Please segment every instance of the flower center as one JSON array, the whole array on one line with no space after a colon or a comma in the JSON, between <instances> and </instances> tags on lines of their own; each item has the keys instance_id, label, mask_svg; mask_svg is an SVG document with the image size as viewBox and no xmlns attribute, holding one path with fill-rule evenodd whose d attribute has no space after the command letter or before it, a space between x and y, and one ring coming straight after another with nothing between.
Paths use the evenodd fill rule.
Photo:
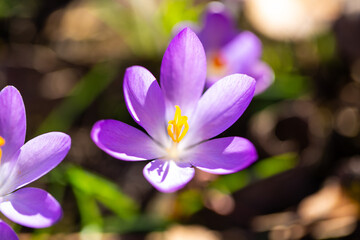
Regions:
<instances>
[{"instance_id":1,"label":"flower center","mask_svg":"<svg viewBox=\"0 0 360 240\"><path fill-rule=\"evenodd\" d=\"M214 58L213 59L213 66L219 68L223 68L226 64L226 62L224 58L223 58L221 54L216 54Z\"/></svg>"},{"instance_id":2,"label":"flower center","mask_svg":"<svg viewBox=\"0 0 360 240\"><path fill-rule=\"evenodd\" d=\"M2 152L1 148L4 144L5 146L5 139L0 136L0 164L1 162Z\"/></svg>"},{"instance_id":3,"label":"flower center","mask_svg":"<svg viewBox=\"0 0 360 240\"><path fill-rule=\"evenodd\" d=\"M174 119L169 121L168 124L168 129L167 127L168 135L170 136L174 143L179 143L183 138L186 134L189 128L187 121L188 118L185 116L181 116L181 110L179 106L177 104L175 107L176 109Z\"/></svg>"},{"instance_id":4,"label":"flower center","mask_svg":"<svg viewBox=\"0 0 360 240\"><path fill-rule=\"evenodd\" d=\"M180 153L178 149L177 143L173 142L172 146L170 148L166 149L167 154L167 158L174 160L178 160L180 157Z\"/></svg>"},{"instance_id":5,"label":"flower center","mask_svg":"<svg viewBox=\"0 0 360 240\"><path fill-rule=\"evenodd\" d=\"M226 74L227 65L227 61L226 60L220 52L218 52L214 54L210 54L210 56L208 59L208 74L211 76L221 76Z\"/></svg>"}]
</instances>

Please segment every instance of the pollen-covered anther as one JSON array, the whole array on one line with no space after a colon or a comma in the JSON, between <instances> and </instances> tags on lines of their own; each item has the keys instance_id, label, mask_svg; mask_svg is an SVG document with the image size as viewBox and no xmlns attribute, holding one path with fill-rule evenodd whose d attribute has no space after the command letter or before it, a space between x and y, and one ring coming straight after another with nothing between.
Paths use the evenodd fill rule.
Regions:
<instances>
[{"instance_id":1,"label":"pollen-covered anther","mask_svg":"<svg viewBox=\"0 0 360 240\"><path fill-rule=\"evenodd\" d=\"M178 143L183 139L187 132L189 128L189 126L187 122L188 118L185 116L181 116L181 110L179 106L177 104L175 107L176 109L174 119L169 121L168 124L168 129L167 127L168 134L175 143Z\"/></svg>"},{"instance_id":2,"label":"pollen-covered anther","mask_svg":"<svg viewBox=\"0 0 360 240\"><path fill-rule=\"evenodd\" d=\"M1 148L4 144L5 146L5 139L4 138L0 136L0 160L1 162L2 152Z\"/></svg>"}]
</instances>

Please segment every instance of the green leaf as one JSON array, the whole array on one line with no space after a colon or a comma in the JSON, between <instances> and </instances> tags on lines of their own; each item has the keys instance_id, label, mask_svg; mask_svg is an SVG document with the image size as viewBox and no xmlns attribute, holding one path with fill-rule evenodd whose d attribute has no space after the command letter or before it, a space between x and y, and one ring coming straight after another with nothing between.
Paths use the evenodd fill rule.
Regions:
<instances>
[{"instance_id":1,"label":"green leaf","mask_svg":"<svg viewBox=\"0 0 360 240\"><path fill-rule=\"evenodd\" d=\"M99 207L94 198L89 194L87 194L81 190L76 188L73 188L74 193L77 201L77 205L80 213L81 221L82 228L85 228L89 226L93 226L90 228L97 229L102 229L103 223L103 221Z\"/></svg>"},{"instance_id":2,"label":"green leaf","mask_svg":"<svg viewBox=\"0 0 360 240\"><path fill-rule=\"evenodd\" d=\"M245 170L239 172L231 174L221 176L215 181L211 184L211 187L215 188L220 191L223 192L228 193L232 193L239 190L244 187L249 183L250 179L249 173Z\"/></svg>"},{"instance_id":3,"label":"green leaf","mask_svg":"<svg viewBox=\"0 0 360 240\"><path fill-rule=\"evenodd\" d=\"M73 188L95 199L101 203L106 207L115 213L119 217L124 220L131 220L135 218L138 214L138 205L130 198L126 195L112 182L102 177L88 172L78 167L70 167L67 171L69 181Z\"/></svg>"},{"instance_id":4,"label":"green leaf","mask_svg":"<svg viewBox=\"0 0 360 240\"><path fill-rule=\"evenodd\" d=\"M256 176L261 179L266 178L285 171L294 168L297 162L297 155L294 153L287 153L275 156L274 156L270 158L264 159L256 163L252 168Z\"/></svg>"}]
</instances>

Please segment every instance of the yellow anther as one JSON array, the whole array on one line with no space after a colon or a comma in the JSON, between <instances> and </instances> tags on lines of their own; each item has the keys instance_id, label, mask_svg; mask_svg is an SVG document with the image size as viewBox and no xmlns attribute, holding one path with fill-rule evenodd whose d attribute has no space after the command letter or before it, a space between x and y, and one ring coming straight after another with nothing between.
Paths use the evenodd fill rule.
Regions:
<instances>
[{"instance_id":1,"label":"yellow anther","mask_svg":"<svg viewBox=\"0 0 360 240\"><path fill-rule=\"evenodd\" d=\"M5 139L0 136L0 161L1 163L2 152L1 148L5 143Z\"/></svg>"},{"instance_id":2,"label":"yellow anther","mask_svg":"<svg viewBox=\"0 0 360 240\"><path fill-rule=\"evenodd\" d=\"M168 124L168 129L167 127L168 134L174 142L179 143L183 138L186 134L189 128L189 126L187 122L188 118L185 116L181 116L181 110L179 106L177 104L175 107L176 109L174 119L169 121Z\"/></svg>"}]
</instances>

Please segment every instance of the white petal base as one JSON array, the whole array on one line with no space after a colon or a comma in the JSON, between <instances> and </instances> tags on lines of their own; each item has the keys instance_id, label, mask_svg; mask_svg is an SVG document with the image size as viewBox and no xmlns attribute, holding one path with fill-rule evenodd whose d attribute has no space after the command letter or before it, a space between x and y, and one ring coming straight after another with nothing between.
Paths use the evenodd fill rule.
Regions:
<instances>
[{"instance_id":1,"label":"white petal base","mask_svg":"<svg viewBox=\"0 0 360 240\"><path fill-rule=\"evenodd\" d=\"M143 173L146 179L157 189L162 192L174 192L182 188L194 177L195 171L189 164L180 164L175 162L171 160L166 160L158 159L160 160L155 160L147 164L144 169Z\"/></svg>"}]
</instances>

